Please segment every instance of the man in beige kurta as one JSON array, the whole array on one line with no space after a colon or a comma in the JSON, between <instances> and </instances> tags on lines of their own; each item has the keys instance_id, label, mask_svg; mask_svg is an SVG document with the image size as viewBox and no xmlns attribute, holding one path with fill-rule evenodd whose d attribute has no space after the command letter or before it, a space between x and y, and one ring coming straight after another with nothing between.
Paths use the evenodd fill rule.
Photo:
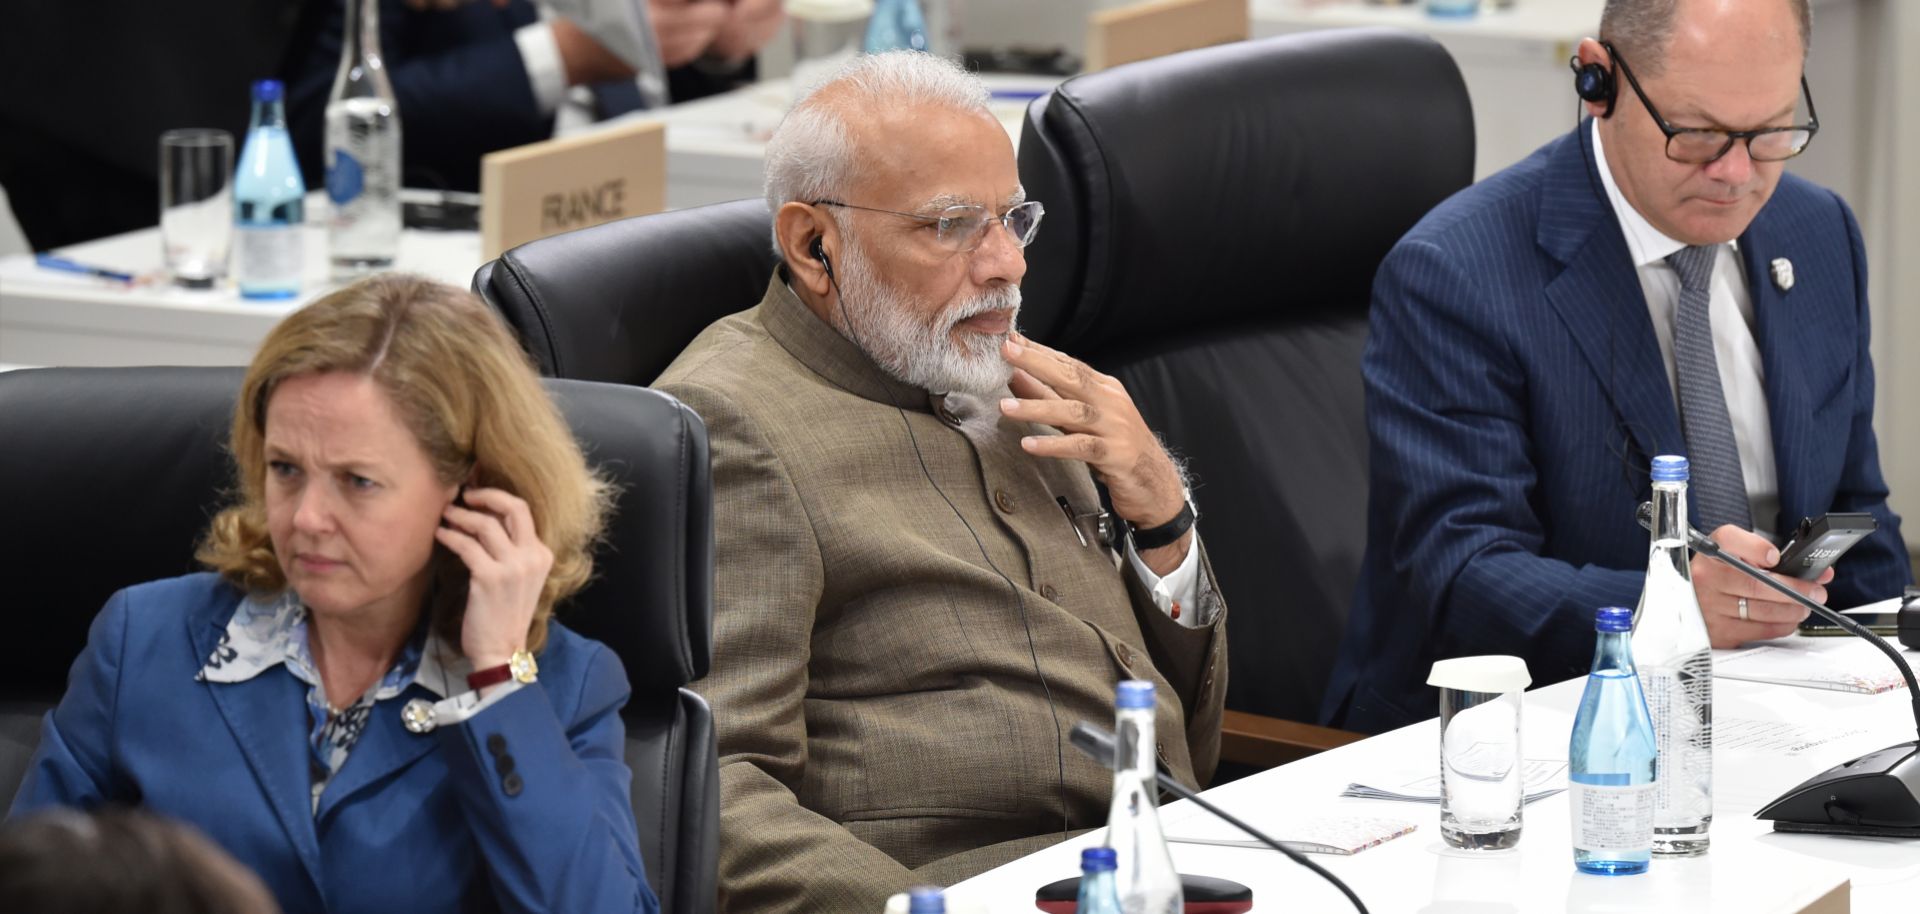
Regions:
<instances>
[{"instance_id":1,"label":"man in beige kurta","mask_svg":"<svg viewBox=\"0 0 1920 914\"><path fill-rule=\"evenodd\" d=\"M1080 719L1111 727L1115 683L1133 677L1156 683L1158 759L1180 781L1198 786L1215 768L1226 674L1225 611L1193 532L1166 548L1137 550L1098 535L1095 473L1109 486L1117 520L1149 534L1187 503L1176 469L1116 382L1011 332L1023 244L1007 214L1020 198L1010 144L998 124L970 106L908 98L851 122L851 150L864 164L832 204L784 201L774 229L785 260L760 306L710 325L655 383L697 410L710 431L717 545L713 673L695 686L715 707L721 766L721 896L725 911L880 911L886 896L917 883L950 884L1105 822L1113 775L1068 746L1065 734ZM973 317L946 329L1005 376L994 389L936 391L901 378L914 372L868 355L887 346L885 327L854 300L877 283L910 291L895 304L936 322L965 311L937 303L972 302ZM976 201L988 212L980 227L951 217L953 200ZM812 102L835 104L832 82Z\"/></svg>"}]
</instances>

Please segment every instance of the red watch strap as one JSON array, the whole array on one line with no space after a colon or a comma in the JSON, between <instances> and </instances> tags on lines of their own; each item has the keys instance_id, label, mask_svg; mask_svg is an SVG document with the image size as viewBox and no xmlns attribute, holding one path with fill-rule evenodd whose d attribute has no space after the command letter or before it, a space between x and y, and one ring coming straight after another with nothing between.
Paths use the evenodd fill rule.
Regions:
<instances>
[{"instance_id":1,"label":"red watch strap","mask_svg":"<svg viewBox=\"0 0 1920 914\"><path fill-rule=\"evenodd\" d=\"M502 664L482 670L476 671L468 675L467 680L470 689L476 691L492 685L508 681L513 677L511 664Z\"/></svg>"}]
</instances>

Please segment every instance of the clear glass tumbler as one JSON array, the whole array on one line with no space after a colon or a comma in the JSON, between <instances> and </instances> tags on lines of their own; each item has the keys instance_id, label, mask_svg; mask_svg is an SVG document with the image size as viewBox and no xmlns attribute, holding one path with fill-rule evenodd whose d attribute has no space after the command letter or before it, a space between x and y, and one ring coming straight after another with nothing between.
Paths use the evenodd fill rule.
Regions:
<instances>
[{"instance_id":1,"label":"clear glass tumbler","mask_svg":"<svg viewBox=\"0 0 1920 914\"><path fill-rule=\"evenodd\" d=\"M160 136L160 224L165 265L176 284L190 288L211 288L225 279L233 232L232 186L234 171L234 139L228 131L206 128L168 130Z\"/></svg>"},{"instance_id":2,"label":"clear glass tumbler","mask_svg":"<svg viewBox=\"0 0 1920 914\"><path fill-rule=\"evenodd\" d=\"M1437 661L1428 682L1439 688L1441 835L1448 845L1467 850L1501 850L1516 847L1522 834L1525 770L1521 747L1522 693L1530 681L1524 662L1517 657L1487 656Z\"/></svg>"}]
</instances>

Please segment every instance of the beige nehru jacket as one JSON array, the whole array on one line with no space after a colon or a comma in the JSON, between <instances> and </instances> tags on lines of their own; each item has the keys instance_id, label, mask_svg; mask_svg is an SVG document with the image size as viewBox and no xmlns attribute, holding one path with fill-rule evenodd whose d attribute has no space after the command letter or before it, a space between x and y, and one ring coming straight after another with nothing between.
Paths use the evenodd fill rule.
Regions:
<instances>
[{"instance_id":1,"label":"beige nehru jacket","mask_svg":"<svg viewBox=\"0 0 1920 914\"><path fill-rule=\"evenodd\" d=\"M1057 499L1081 513L1099 509L1085 464L1032 458L1019 448L1020 436L1054 431L1001 418L992 399L931 396L884 375L854 346L811 312L776 275L762 304L708 327L655 382L703 417L711 440L716 526L715 651L711 675L694 686L713 704L718 729L722 810L720 878L724 910L879 912L886 896L915 883L950 884L1062 838L1062 764L1067 827L1077 830L1104 825L1112 775L1065 744L1065 733L1080 719L1111 726L1114 684L1122 678L1149 678L1158 686L1160 759L1189 785L1210 776L1216 762L1226 671L1224 609L1202 555L1201 628L1185 629L1159 610L1112 550L1082 544Z\"/></svg>"}]
</instances>

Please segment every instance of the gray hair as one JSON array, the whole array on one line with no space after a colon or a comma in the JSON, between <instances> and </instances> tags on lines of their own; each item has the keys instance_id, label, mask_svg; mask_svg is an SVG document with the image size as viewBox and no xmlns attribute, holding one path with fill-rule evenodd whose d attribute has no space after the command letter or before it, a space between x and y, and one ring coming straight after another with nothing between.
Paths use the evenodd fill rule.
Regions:
<instances>
[{"instance_id":1,"label":"gray hair","mask_svg":"<svg viewBox=\"0 0 1920 914\"><path fill-rule=\"evenodd\" d=\"M898 50L852 58L834 76L807 91L778 125L768 142L765 155L765 197L770 213L787 203L834 199L844 195L858 167L846 120L861 111L929 105L988 114L989 91L981 80L951 60L924 52ZM780 253L777 232L773 240L776 253Z\"/></svg>"},{"instance_id":2,"label":"gray hair","mask_svg":"<svg viewBox=\"0 0 1920 914\"><path fill-rule=\"evenodd\" d=\"M1630 66L1639 74L1653 76L1663 72L1681 0L1606 0L1601 16L1599 31L1600 38L1631 56ZM1812 23L1809 0L1773 0L1787 3L1796 20L1804 56L1810 49Z\"/></svg>"}]
</instances>

